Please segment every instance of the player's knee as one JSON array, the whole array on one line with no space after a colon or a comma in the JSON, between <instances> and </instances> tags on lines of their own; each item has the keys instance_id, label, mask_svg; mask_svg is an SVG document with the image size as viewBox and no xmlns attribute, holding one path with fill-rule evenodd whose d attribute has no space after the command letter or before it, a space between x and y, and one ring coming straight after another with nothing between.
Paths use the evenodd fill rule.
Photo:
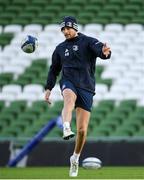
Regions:
<instances>
[{"instance_id":1,"label":"player's knee","mask_svg":"<svg viewBox=\"0 0 144 180\"><path fill-rule=\"evenodd\" d=\"M78 135L81 137L85 137L87 133L87 130L83 128L79 128L77 131Z\"/></svg>"},{"instance_id":2,"label":"player's knee","mask_svg":"<svg viewBox=\"0 0 144 180\"><path fill-rule=\"evenodd\" d=\"M69 105L71 107L75 106L74 105L74 101L73 98L69 97L71 98L67 98L66 102L68 106Z\"/></svg>"},{"instance_id":3,"label":"player's knee","mask_svg":"<svg viewBox=\"0 0 144 180\"><path fill-rule=\"evenodd\" d=\"M71 92L73 91L69 89L65 89L63 92L64 101L64 105L70 107L70 108L74 108L75 101L76 99L76 94L75 96L74 92Z\"/></svg>"},{"instance_id":4,"label":"player's knee","mask_svg":"<svg viewBox=\"0 0 144 180\"><path fill-rule=\"evenodd\" d=\"M71 98L67 98L66 100L65 98L64 104L64 108L65 108L71 111L72 110L74 109L74 100Z\"/></svg>"}]
</instances>

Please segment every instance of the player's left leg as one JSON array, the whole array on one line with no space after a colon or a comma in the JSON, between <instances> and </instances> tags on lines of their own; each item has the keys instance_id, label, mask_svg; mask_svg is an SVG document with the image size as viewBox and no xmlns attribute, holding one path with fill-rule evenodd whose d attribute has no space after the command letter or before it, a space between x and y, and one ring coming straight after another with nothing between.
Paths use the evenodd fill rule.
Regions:
<instances>
[{"instance_id":1,"label":"player's left leg","mask_svg":"<svg viewBox=\"0 0 144 180\"><path fill-rule=\"evenodd\" d=\"M69 175L72 177L76 177L78 175L78 171L79 159L80 155L86 140L87 132L88 125L90 117L90 112L79 107L77 107L76 110L76 118L77 130L77 134L76 139L74 152L73 154L70 158L70 170Z\"/></svg>"},{"instance_id":2,"label":"player's left leg","mask_svg":"<svg viewBox=\"0 0 144 180\"><path fill-rule=\"evenodd\" d=\"M77 107L76 110L76 120L77 132L76 141L75 148L74 152L77 154L80 154L82 150L86 139L88 126L89 121L90 117L90 112L79 107Z\"/></svg>"}]
</instances>

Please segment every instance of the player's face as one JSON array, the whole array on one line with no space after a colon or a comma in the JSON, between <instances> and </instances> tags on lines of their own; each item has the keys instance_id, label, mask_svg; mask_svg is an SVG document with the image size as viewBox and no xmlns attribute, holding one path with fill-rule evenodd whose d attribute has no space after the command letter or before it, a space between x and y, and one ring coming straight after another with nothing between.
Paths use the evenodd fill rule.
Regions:
<instances>
[{"instance_id":1,"label":"player's face","mask_svg":"<svg viewBox=\"0 0 144 180\"><path fill-rule=\"evenodd\" d=\"M77 36L77 31L76 31L72 28L68 27L64 27L62 30L62 32L64 35L66 39L71 39Z\"/></svg>"}]
</instances>

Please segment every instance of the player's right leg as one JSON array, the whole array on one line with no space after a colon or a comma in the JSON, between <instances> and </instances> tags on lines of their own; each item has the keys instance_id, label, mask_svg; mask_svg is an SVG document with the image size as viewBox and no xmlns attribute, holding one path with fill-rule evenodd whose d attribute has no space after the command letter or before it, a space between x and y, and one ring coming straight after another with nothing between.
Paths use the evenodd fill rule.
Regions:
<instances>
[{"instance_id":1,"label":"player's right leg","mask_svg":"<svg viewBox=\"0 0 144 180\"><path fill-rule=\"evenodd\" d=\"M76 99L76 95L71 89L67 88L65 88L62 92L63 97L64 101L64 104L62 112L63 126L63 139L66 140L70 139L70 138L74 137L75 134L71 131L71 127L70 127L72 116L72 112L74 108Z\"/></svg>"}]
</instances>

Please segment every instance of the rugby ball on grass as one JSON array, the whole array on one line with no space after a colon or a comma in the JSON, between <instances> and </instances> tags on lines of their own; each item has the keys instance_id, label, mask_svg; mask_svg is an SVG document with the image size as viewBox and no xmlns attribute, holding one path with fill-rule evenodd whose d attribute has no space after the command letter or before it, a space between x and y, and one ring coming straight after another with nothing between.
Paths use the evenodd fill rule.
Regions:
<instances>
[{"instance_id":1,"label":"rugby ball on grass","mask_svg":"<svg viewBox=\"0 0 144 180\"><path fill-rule=\"evenodd\" d=\"M86 169L98 169L102 167L102 163L101 160L95 157L87 157L89 158L85 158L82 162L82 167Z\"/></svg>"}]
</instances>

